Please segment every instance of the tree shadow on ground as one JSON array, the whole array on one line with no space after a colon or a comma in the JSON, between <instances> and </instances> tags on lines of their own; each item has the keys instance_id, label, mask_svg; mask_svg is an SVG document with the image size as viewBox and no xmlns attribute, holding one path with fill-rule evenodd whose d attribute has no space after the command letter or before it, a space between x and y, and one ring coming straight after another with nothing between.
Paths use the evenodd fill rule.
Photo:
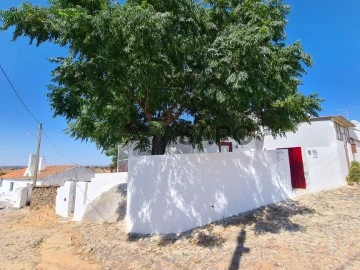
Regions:
<instances>
[{"instance_id":1,"label":"tree shadow on ground","mask_svg":"<svg viewBox=\"0 0 360 270\"><path fill-rule=\"evenodd\" d=\"M294 232L306 230L306 226L294 223L290 218L296 215L310 215L315 213L314 209L303 206L298 202L293 200L288 200L278 203L265 206L227 218L181 233L175 234L171 234L159 235L160 239L157 244L163 246L174 243L177 241L187 239L191 242L199 246L208 247L213 247L220 246L226 241L219 233L215 233L213 229L218 226L226 227L233 226L238 226L241 230L238 237L238 244L234 253L232 265L238 265L237 261L240 261L241 254L245 251L250 252L244 246L246 235L246 231L243 229L247 226L255 225L253 229L256 234L272 233L276 234L282 231L289 231ZM127 241L133 242L153 237L152 235L136 234L132 233L127 235Z\"/></svg>"},{"instance_id":2,"label":"tree shadow on ground","mask_svg":"<svg viewBox=\"0 0 360 270\"><path fill-rule=\"evenodd\" d=\"M255 234L272 233L278 233L283 230L288 231L296 232L297 231L306 231L306 226L295 223L291 221L290 217L297 215L310 215L315 213L314 209L302 205L298 202L293 200L287 200L274 204L267 205L256 209L230 217L229 218L214 222L215 225L220 225L225 227L238 225L241 226L249 226L254 224L254 228Z\"/></svg>"}]
</instances>

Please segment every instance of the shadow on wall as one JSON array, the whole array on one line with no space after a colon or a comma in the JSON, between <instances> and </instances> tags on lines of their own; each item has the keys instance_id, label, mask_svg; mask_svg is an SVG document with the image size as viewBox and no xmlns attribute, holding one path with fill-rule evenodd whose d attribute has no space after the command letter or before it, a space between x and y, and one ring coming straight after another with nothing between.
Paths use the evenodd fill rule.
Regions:
<instances>
[{"instance_id":1,"label":"shadow on wall","mask_svg":"<svg viewBox=\"0 0 360 270\"><path fill-rule=\"evenodd\" d=\"M124 183L117 186L117 193L121 194L122 198L123 199L119 200L118 205L116 210L117 220L115 221L120 221L125 219L126 215L127 201L127 184ZM124 198L125 196L125 200Z\"/></svg>"},{"instance_id":2,"label":"shadow on wall","mask_svg":"<svg viewBox=\"0 0 360 270\"><path fill-rule=\"evenodd\" d=\"M175 233L160 235L159 245L165 245L172 244L179 240L189 239L193 243L199 246L208 247L212 247L221 246L226 240L218 233L213 232L215 227L221 227L225 229L228 227L233 226L238 227L240 230L238 237L238 245L234 252L233 259L235 265L237 261L241 261L237 257L245 251L250 253L249 249L244 248L244 246L246 235L246 229L249 229L256 234L269 234L267 233L277 234L282 231L298 232L299 231L303 232L306 231L306 226L294 223L289 219L293 216L300 215L304 216L314 214L316 210L300 205L298 201L289 200L265 206L234 216L210 223L201 227L193 229L177 234ZM142 239L152 237L151 235L138 234L134 233L128 233L128 241L132 242Z\"/></svg>"},{"instance_id":3,"label":"shadow on wall","mask_svg":"<svg viewBox=\"0 0 360 270\"><path fill-rule=\"evenodd\" d=\"M228 153L152 156L135 157L129 160L129 167L128 219L127 224L130 232L145 233L165 233L182 232L201 225L259 207L266 204L278 202L293 197L292 192L288 159L286 151L261 151L255 152Z\"/></svg>"}]
</instances>

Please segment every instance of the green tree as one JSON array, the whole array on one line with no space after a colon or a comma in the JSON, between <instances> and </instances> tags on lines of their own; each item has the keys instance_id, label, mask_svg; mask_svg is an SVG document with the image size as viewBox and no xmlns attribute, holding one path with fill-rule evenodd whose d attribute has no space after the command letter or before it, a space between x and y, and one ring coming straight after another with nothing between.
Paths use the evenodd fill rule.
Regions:
<instances>
[{"instance_id":1,"label":"green tree","mask_svg":"<svg viewBox=\"0 0 360 270\"><path fill-rule=\"evenodd\" d=\"M105 152L105 155L109 157L111 157L111 163L110 165L114 168L118 167L117 166L118 158L117 147L110 147L112 148L108 148Z\"/></svg>"},{"instance_id":2,"label":"green tree","mask_svg":"<svg viewBox=\"0 0 360 270\"><path fill-rule=\"evenodd\" d=\"M47 7L35 6L30 3L0 13L3 31L14 26L13 40L23 35L38 45L47 41L68 48L68 56L51 59L59 65L53 72L53 84L49 86L49 100L56 116L63 116L67 119L69 132L74 138L91 140L106 150L117 144L135 142L140 150L151 149L151 154L163 154L167 143L188 139L192 145L202 148L202 140L218 141L230 136L238 140L248 136L268 132L277 135L294 130L300 122L308 121L308 114L317 115L321 101L316 94L305 96L297 91L306 68L311 66L313 60L303 50L299 41L287 46L285 39L286 16L289 12L289 7L283 4L281 0L210 0L203 1L179 0L166 1L158 0L130 0L123 4L106 0L51 0ZM216 132L218 126L225 126L233 130L233 134Z\"/></svg>"}]
</instances>

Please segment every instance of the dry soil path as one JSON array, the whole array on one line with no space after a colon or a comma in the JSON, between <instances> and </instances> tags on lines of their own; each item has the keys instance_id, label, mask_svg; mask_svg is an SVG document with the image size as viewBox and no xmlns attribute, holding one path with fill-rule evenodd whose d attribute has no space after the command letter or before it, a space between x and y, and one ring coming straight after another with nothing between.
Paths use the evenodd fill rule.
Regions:
<instances>
[{"instance_id":1,"label":"dry soil path","mask_svg":"<svg viewBox=\"0 0 360 270\"><path fill-rule=\"evenodd\" d=\"M0 211L0 269L208 269L287 269L291 270L302 269L360 269L360 187L346 187L322 192L312 195L303 196L293 201L289 200L278 204L264 207L250 213L230 218L178 235L154 236L130 236L126 234L123 221L117 224L99 224L66 222L55 216L51 210L45 209L33 212L24 211L8 212Z\"/></svg>"}]
</instances>

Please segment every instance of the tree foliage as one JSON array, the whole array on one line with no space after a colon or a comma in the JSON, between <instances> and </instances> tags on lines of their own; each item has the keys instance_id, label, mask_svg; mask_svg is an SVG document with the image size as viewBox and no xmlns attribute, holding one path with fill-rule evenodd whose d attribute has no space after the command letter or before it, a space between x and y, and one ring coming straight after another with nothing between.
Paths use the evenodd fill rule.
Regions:
<instances>
[{"instance_id":1,"label":"tree foliage","mask_svg":"<svg viewBox=\"0 0 360 270\"><path fill-rule=\"evenodd\" d=\"M287 46L285 39L286 16L290 9L279 0L208 0L204 1L178 0L167 1L157 0L130 0L123 4L106 0L51 0L46 8L28 3L0 13L3 31L14 26L13 40L21 36L30 37L30 43L40 44L50 42L69 48L68 56L51 59L59 65L53 72L53 84L49 86L49 100L56 116L64 116L68 122L70 135L80 139L90 139L106 150L119 143L136 142L139 150L152 149L152 154L163 154L167 142L188 139L192 145L201 148L203 140L218 141L230 135L238 140L248 136L268 132L277 135L294 130L300 122L308 121L308 114L317 115L321 101L316 94L306 96L297 91L306 68L312 65L312 58L303 50L299 41ZM222 134L216 131L218 126L228 126L237 134Z\"/></svg>"}]
</instances>

